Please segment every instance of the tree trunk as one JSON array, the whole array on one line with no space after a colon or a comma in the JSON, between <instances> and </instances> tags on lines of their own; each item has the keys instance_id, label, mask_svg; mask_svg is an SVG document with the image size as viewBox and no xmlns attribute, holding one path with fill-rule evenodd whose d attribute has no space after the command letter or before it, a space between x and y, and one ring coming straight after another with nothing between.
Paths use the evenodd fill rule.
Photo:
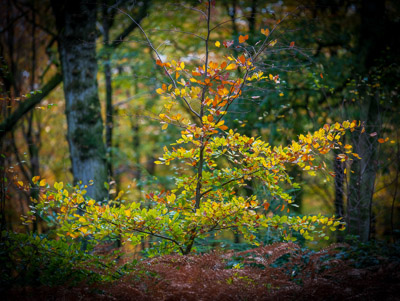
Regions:
<instances>
[{"instance_id":1,"label":"tree trunk","mask_svg":"<svg viewBox=\"0 0 400 301\"><path fill-rule=\"evenodd\" d=\"M344 216L344 182L345 176L344 171L345 165L344 167L344 162L341 162L340 157L338 160L337 156L341 153L335 149L334 154L334 167L335 177L334 181L335 187L335 214L337 218L340 218Z\"/></svg>"},{"instance_id":2,"label":"tree trunk","mask_svg":"<svg viewBox=\"0 0 400 301\"><path fill-rule=\"evenodd\" d=\"M376 137L371 137L370 134L379 130L377 125L381 124L379 114L378 103L379 99L373 99L371 96L367 101L365 112L367 115L361 116L361 120L366 120L368 125L366 133L353 132L353 140L354 150L361 158L361 160L354 159L352 166L352 172L349 189L348 208L348 222L349 226L348 230L350 234L359 236L359 239L364 242L369 240L371 228L371 209L376 177L377 167L376 157L377 145Z\"/></svg>"},{"instance_id":3,"label":"tree trunk","mask_svg":"<svg viewBox=\"0 0 400 301\"><path fill-rule=\"evenodd\" d=\"M74 183L81 181L87 185L91 179L95 183L87 188L87 194L98 201L102 201L108 196L104 184L107 180L106 150L103 140L103 124L97 86L96 35L96 8L95 1L68 1L68 5L62 5L59 1L53 0L52 4L55 13L58 30L60 35L59 40L59 51L63 74L64 92L66 104L66 114L68 126L67 138L69 145Z\"/></svg>"},{"instance_id":4,"label":"tree trunk","mask_svg":"<svg viewBox=\"0 0 400 301\"><path fill-rule=\"evenodd\" d=\"M108 10L109 7L107 1L104 1L102 10L103 16L103 40L106 51L104 58L104 71L106 94L106 140L107 162L107 166L109 181L110 182L113 176L112 155L112 148L113 120L113 116L114 112L112 102L112 89L111 66L111 54L110 56L111 50L109 40L109 32L114 16L109 13Z\"/></svg>"},{"instance_id":5,"label":"tree trunk","mask_svg":"<svg viewBox=\"0 0 400 301\"><path fill-rule=\"evenodd\" d=\"M366 133L360 133L354 132L352 136L354 150L362 159L353 161L348 196L348 233L359 236L360 240L364 242L370 240L372 213L371 208L373 200L374 187L377 169L377 164L376 160L378 143L376 137L371 137L370 134L375 132L379 133L382 122L380 114L380 94L370 95L368 88L364 88L364 91L360 90L360 95L365 99L361 102L356 114L355 119L365 121ZM385 5L383 1L367 0L363 0L359 8L361 17L361 22L358 46L356 50L358 54L359 61L359 65L355 72L359 72L364 76L369 77L373 75L375 66L380 64L376 61L383 53L388 43L386 36L381 33L385 31Z\"/></svg>"}]
</instances>

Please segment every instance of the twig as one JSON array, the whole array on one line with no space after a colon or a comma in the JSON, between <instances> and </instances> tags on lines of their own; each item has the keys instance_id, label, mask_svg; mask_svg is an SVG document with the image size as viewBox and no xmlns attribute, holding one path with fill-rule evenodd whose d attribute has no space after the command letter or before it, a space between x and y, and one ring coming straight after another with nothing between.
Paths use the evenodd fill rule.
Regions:
<instances>
[{"instance_id":1,"label":"twig","mask_svg":"<svg viewBox=\"0 0 400 301\"><path fill-rule=\"evenodd\" d=\"M136 22L129 14L119 8L116 8L118 11L127 16L135 23L140 30L144 36L149 46L156 54L161 63L162 63L162 60L160 55L156 49L151 42L149 38L144 30L141 26L141 25ZM192 108L190 104L185 97L182 96L182 98L188 107L191 112L198 117L200 117L200 115ZM163 66L163 68L165 72L171 81L175 89L176 87L177 89L177 85L175 81L169 73L165 66Z\"/></svg>"}]
</instances>

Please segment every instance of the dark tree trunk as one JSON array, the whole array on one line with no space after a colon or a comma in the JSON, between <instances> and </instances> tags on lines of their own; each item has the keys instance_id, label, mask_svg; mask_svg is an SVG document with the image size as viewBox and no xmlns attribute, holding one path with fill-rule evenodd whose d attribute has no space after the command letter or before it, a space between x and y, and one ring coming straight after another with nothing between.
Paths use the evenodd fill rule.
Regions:
<instances>
[{"instance_id":1,"label":"dark tree trunk","mask_svg":"<svg viewBox=\"0 0 400 301\"><path fill-rule=\"evenodd\" d=\"M109 31L113 21L114 15L109 13L109 7L107 4L107 0L103 5L102 11L103 17L103 39L104 45L106 52L104 58L104 74L105 78L106 98L106 138L107 160L107 167L109 180L110 182L113 176L112 155L112 146L113 122L113 117L112 90L111 63L110 61L111 57L111 51L109 37Z\"/></svg>"},{"instance_id":2,"label":"dark tree trunk","mask_svg":"<svg viewBox=\"0 0 400 301\"><path fill-rule=\"evenodd\" d=\"M376 160L378 143L376 137L372 137L368 134L375 132L379 132L382 122L380 112L379 95L370 95L368 89L360 92L364 99L361 103L357 111L356 118L365 122L366 129L366 133L353 133L352 138L355 152L363 159L353 161L348 196L348 206L347 210L349 227L348 228L349 233L358 236L362 242L368 241L370 238L372 213L371 209L373 198L377 168L377 164ZM373 75L373 69L378 64L377 61L382 54L389 42L383 33L386 32L385 23L385 1L363 0L359 9L361 18L359 41L358 46L355 50L357 51L359 60L359 67L354 71L367 77Z\"/></svg>"},{"instance_id":3,"label":"dark tree trunk","mask_svg":"<svg viewBox=\"0 0 400 301\"><path fill-rule=\"evenodd\" d=\"M340 152L336 151L334 153L334 167L335 177L334 181L335 187L335 213L336 217L340 218L344 216L344 181L345 177L344 170L344 162L341 162L340 158L336 158L339 153Z\"/></svg>"},{"instance_id":4,"label":"dark tree trunk","mask_svg":"<svg viewBox=\"0 0 400 301\"><path fill-rule=\"evenodd\" d=\"M108 197L104 184L107 180L106 150L103 140L103 125L97 85L96 36L96 1L80 1L76 0L61 2L54 0L52 2L59 34L59 52L62 67L68 129L67 137L69 145L72 168L75 183L81 181L87 185L91 179L95 183L87 188L88 195L97 200L101 201Z\"/></svg>"},{"instance_id":5,"label":"dark tree trunk","mask_svg":"<svg viewBox=\"0 0 400 301\"><path fill-rule=\"evenodd\" d=\"M373 198L377 168L376 156L377 146L376 137L370 137L370 133L379 131L379 124L381 124L379 113L378 99L372 97L368 97L365 106L361 110L361 120L367 120L367 132L353 134L353 139L354 151L363 159L359 160L355 159L352 165L352 171L349 188L348 207L348 215L349 233L353 235L357 235L361 241L368 241L370 237L372 212L371 209Z\"/></svg>"}]
</instances>

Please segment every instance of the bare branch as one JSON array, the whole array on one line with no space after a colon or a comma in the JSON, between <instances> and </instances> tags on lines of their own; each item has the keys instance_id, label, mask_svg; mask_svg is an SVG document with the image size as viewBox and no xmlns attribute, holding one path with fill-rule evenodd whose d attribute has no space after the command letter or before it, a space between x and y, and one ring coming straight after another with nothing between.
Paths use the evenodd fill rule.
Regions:
<instances>
[{"instance_id":1,"label":"bare branch","mask_svg":"<svg viewBox=\"0 0 400 301\"><path fill-rule=\"evenodd\" d=\"M218 187L217 189L219 189L227 185L232 182L245 178L247 176L251 175L260 171L262 170L260 169L258 169L252 172L241 176L242 177L235 178L225 182L219 186ZM201 198L202 197L210 192L214 190L214 188L211 188L201 194Z\"/></svg>"},{"instance_id":2,"label":"bare branch","mask_svg":"<svg viewBox=\"0 0 400 301\"><path fill-rule=\"evenodd\" d=\"M189 35L194 36L204 41L207 40L201 36L191 32L181 31L182 30L168 29L152 29L152 31L158 31L169 32L173 32L185 34Z\"/></svg>"},{"instance_id":3,"label":"bare branch","mask_svg":"<svg viewBox=\"0 0 400 301\"><path fill-rule=\"evenodd\" d=\"M42 93L38 93L27 99L22 103L18 107L15 111L4 120L0 125L0 139L4 137L6 133L14 127L21 117L34 108L44 98L54 89L61 83L62 77L60 73L58 73L52 77L45 86L41 89Z\"/></svg>"},{"instance_id":4,"label":"bare branch","mask_svg":"<svg viewBox=\"0 0 400 301\"><path fill-rule=\"evenodd\" d=\"M156 54L158 59L162 62L161 56L160 55L152 43L144 30L140 25L140 24L135 21L130 15L121 9L120 8L116 8L117 10L131 19L137 26L140 30L144 36L149 46ZM198 117L200 117L200 115L192 108L190 104L185 97L182 97L182 98L188 107L191 112ZM175 81L169 73L165 66L163 66L163 68L165 72L171 81L175 89L176 87L177 89L177 85Z\"/></svg>"}]
</instances>

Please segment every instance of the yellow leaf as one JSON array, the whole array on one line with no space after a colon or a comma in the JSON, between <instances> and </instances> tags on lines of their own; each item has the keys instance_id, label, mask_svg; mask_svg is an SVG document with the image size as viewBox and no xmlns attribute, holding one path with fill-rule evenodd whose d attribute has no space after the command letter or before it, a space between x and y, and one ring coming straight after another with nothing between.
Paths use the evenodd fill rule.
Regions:
<instances>
[{"instance_id":1,"label":"yellow leaf","mask_svg":"<svg viewBox=\"0 0 400 301\"><path fill-rule=\"evenodd\" d=\"M159 88L155 91L159 94L163 94L164 92L164 90L160 88Z\"/></svg>"},{"instance_id":2,"label":"yellow leaf","mask_svg":"<svg viewBox=\"0 0 400 301\"><path fill-rule=\"evenodd\" d=\"M162 126L162 130L163 130L167 129L168 125L168 123L166 123Z\"/></svg>"},{"instance_id":3,"label":"yellow leaf","mask_svg":"<svg viewBox=\"0 0 400 301\"><path fill-rule=\"evenodd\" d=\"M40 176L36 176L32 178L32 181L35 185L37 183L40 178Z\"/></svg>"},{"instance_id":4,"label":"yellow leaf","mask_svg":"<svg viewBox=\"0 0 400 301\"><path fill-rule=\"evenodd\" d=\"M233 70L237 68L236 64L232 63L233 64L229 64L226 68L226 70Z\"/></svg>"},{"instance_id":5,"label":"yellow leaf","mask_svg":"<svg viewBox=\"0 0 400 301\"><path fill-rule=\"evenodd\" d=\"M18 185L21 186L23 186L23 181L18 181Z\"/></svg>"},{"instance_id":6,"label":"yellow leaf","mask_svg":"<svg viewBox=\"0 0 400 301\"><path fill-rule=\"evenodd\" d=\"M86 219L82 217L80 217L79 220L79 222L84 223L86 222Z\"/></svg>"},{"instance_id":7,"label":"yellow leaf","mask_svg":"<svg viewBox=\"0 0 400 301\"><path fill-rule=\"evenodd\" d=\"M264 29L261 29L261 33L265 35L266 36L268 36L270 33L269 29L267 27L264 31Z\"/></svg>"},{"instance_id":8,"label":"yellow leaf","mask_svg":"<svg viewBox=\"0 0 400 301\"><path fill-rule=\"evenodd\" d=\"M95 201L94 200L90 200L88 203L89 206L91 206L95 204Z\"/></svg>"},{"instance_id":9,"label":"yellow leaf","mask_svg":"<svg viewBox=\"0 0 400 301\"><path fill-rule=\"evenodd\" d=\"M55 187L58 191L59 190L63 189L63 182L59 182L58 184L57 181L54 185L54 189Z\"/></svg>"},{"instance_id":10,"label":"yellow leaf","mask_svg":"<svg viewBox=\"0 0 400 301\"><path fill-rule=\"evenodd\" d=\"M39 186L43 187L44 186L46 185L46 179L42 179L39 184Z\"/></svg>"},{"instance_id":11,"label":"yellow leaf","mask_svg":"<svg viewBox=\"0 0 400 301\"><path fill-rule=\"evenodd\" d=\"M284 93L281 92L279 95L280 97L284 96Z\"/></svg>"},{"instance_id":12,"label":"yellow leaf","mask_svg":"<svg viewBox=\"0 0 400 301\"><path fill-rule=\"evenodd\" d=\"M221 42L217 41L215 42L215 46L219 48L221 44L219 43Z\"/></svg>"},{"instance_id":13,"label":"yellow leaf","mask_svg":"<svg viewBox=\"0 0 400 301\"><path fill-rule=\"evenodd\" d=\"M129 217L131 217L131 210L129 209L124 211L126 216Z\"/></svg>"},{"instance_id":14,"label":"yellow leaf","mask_svg":"<svg viewBox=\"0 0 400 301\"><path fill-rule=\"evenodd\" d=\"M277 40L273 40L275 41L271 41L269 45L272 47L277 43Z\"/></svg>"}]
</instances>

